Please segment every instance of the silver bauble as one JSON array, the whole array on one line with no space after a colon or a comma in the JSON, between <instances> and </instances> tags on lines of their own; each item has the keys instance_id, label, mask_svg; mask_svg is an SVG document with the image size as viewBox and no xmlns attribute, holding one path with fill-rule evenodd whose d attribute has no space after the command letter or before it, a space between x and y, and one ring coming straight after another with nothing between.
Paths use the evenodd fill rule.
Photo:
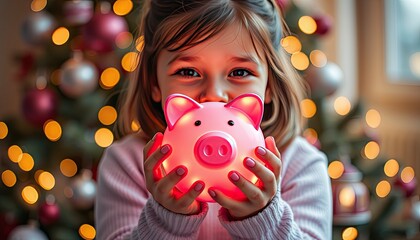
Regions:
<instances>
[{"instance_id":1,"label":"silver bauble","mask_svg":"<svg viewBox=\"0 0 420 240\"><path fill-rule=\"evenodd\" d=\"M75 58L71 58L62 65L60 72L60 82L59 87L67 96L76 98L91 92L95 90L98 84L98 72L94 64L86 60Z\"/></svg>"},{"instance_id":2,"label":"silver bauble","mask_svg":"<svg viewBox=\"0 0 420 240\"><path fill-rule=\"evenodd\" d=\"M29 240L27 239L36 240L48 240L47 236L40 230L34 225L22 225L13 229L8 238L8 240Z\"/></svg>"},{"instance_id":3,"label":"silver bauble","mask_svg":"<svg viewBox=\"0 0 420 240\"><path fill-rule=\"evenodd\" d=\"M51 40L52 33L56 26L56 22L52 15L44 11L39 12L34 12L30 14L24 21L21 29L21 33L24 40L28 43L32 45L37 45L45 43Z\"/></svg>"},{"instance_id":4,"label":"silver bauble","mask_svg":"<svg viewBox=\"0 0 420 240\"><path fill-rule=\"evenodd\" d=\"M75 177L74 178L70 185L70 188L66 191L70 191L69 198L73 206L78 209L83 210L90 209L93 205L95 200L96 194L96 182L92 178L92 173L88 170L84 170L81 174Z\"/></svg>"},{"instance_id":5,"label":"silver bauble","mask_svg":"<svg viewBox=\"0 0 420 240\"><path fill-rule=\"evenodd\" d=\"M344 75L342 70L336 63L329 62L322 67L316 67L312 65L305 71L305 77L311 89L311 97L316 98L321 98L332 95L339 87L342 84Z\"/></svg>"}]
</instances>

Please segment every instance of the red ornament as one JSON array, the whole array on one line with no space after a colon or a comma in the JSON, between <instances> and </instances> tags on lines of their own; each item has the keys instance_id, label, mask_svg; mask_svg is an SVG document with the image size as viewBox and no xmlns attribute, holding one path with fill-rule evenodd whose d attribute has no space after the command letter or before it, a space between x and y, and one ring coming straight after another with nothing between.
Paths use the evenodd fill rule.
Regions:
<instances>
[{"instance_id":1,"label":"red ornament","mask_svg":"<svg viewBox=\"0 0 420 240\"><path fill-rule=\"evenodd\" d=\"M397 177L394 184L395 184L395 186L402 190L406 198L413 196L416 190L417 184L416 178L413 178L411 181L407 182L407 183L402 180L401 177Z\"/></svg>"},{"instance_id":2,"label":"red ornament","mask_svg":"<svg viewBox=\"0 0 420 240\"><path fill-rule=\"evenodd\" d=\"M5 212L7 213L1 213L0 216L0 236L1 236L7 239L8 235L9 236L13 229L15 229L18 225L17 217L16 217L14 213L10 212Z\"/></svg>"},{"instance_id":3,"label":"red ornament","mask_svg":"<svg viewBox=\"0 0 420 240\"><path fill-rule=\"evenodd\" d=\"M332 26L332 20L329 16L325 15L321 15L323 16L317 16L313 17L317 25L317 28L315 32L316 34L323 35L327 34L330 30Z\"/></svg>"},{"instance_id":4,"label":"red ornament","mask_svg":"<svg viewBox=\"0 0 420 240\"><path fill-rule=\"evenodd\" d=\"M39 89L32 89L28 91L24 97L22 110L26 120L35 125L43 125L46 120L54 118L56 116L58 107L58 98L55 92L50 89L46 88L41 90Z\"/></svg>"},{"instance_id":5,"label":"red ornament","mask_svg":"<svg viewBox=\"0 0 420 240\"><path fill-rule=\"evenodd\" d=\"M277 5L278 5L283 12L287 9L290 3L290 0L276 0Z\"/></svg>"},{"instance_id":6,"label":"red ornament","mask_svg":"<svg viewBox=\"0 0 420 240\"><path fill-rule=\"evenodd\" d=\"M123 17L118 16L111 12L107 13L102 13L100 12L95 14L89 22L85 26L83 30L83 45L85 50L91 50L99 52L108 52L112 50L115 42L116 37L121 33L128 31L128 27L127 23Z\"/></svg>"},{"instance_id":7,"label":"red ornament","mask_svg":"<svg viewBox=\"0 0 420 240\"><path fill-rule=\"evenodd\" d=\"M59 206L55 203L51 203L45 202L40 206L38 214L40 223L45 226L50 225L57 221L59 219L60 215L60 211Z\"/></svg>"}]
</instances>

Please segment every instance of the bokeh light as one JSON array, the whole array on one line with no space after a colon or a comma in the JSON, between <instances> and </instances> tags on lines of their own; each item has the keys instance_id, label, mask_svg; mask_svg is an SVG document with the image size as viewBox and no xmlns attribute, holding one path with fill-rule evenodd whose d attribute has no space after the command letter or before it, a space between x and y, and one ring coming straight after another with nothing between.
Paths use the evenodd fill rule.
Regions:
<instances>
[{"instance_id":1,"label":"bokeh light","mask_svg":"<svg viewBox=\"0 0 420 240\"><path fill-rule=\"evenodd\" d=\"M408 183L412 181L414 179L415 175L414 169L411 167L405 167L401 172L401 179L404 183Z\"/></svg>"},{"instance_id":2,"label":"bokeh light","mask_svg":"<svg viewBox=\"0 0 420 240\"><path fill-rule=\"evenodd\" d=\"M95 143L101 147L105 148L111 145L114 139L114 137L112 133L109 129L105 128L101 128L97 130L95 134Z\"/></svg>"},{"instance_id":3,"label":"bokeh light","mask_svg":"<svg viewBox=\"0 0 420 240\"><path fill-rule=\"evenodd\" d=\"M343 116L348 114L349 113L351 109L351 104L347 97L341 96L339 97L337 97L334 102L334 109L336 112L338 114Z\"/></svg>"},{"instance_id":4,"label":"bokeh light","mask_svg":"<svg viewBox=\"0 0 420 240\"><path fill-rule=\"evenodd\" d=\"M16 183L17 182L17 178L14 172L10 170L6 170L4 171L3 171L1 176L3 184L8 187L13 187Z\"/></svg>"},{"instance_id":5,"label":"bokeh light","mask_svg":"<svg viewBox=\"0 0 420 240\"><path fill-rule=\"evenodd\" d=\"M389 177L393 177L398 173L399 169L399 162L394 159L390 159L385 163L384 168L384 173Z\"/></svg>"},{"instance_id":6,"label":"bokeh light","mask_svg":"<svg viewBox=\"0 0 420 240\"><path fill-rule=\"evenodd\" d=\"M67 177L73 177L77 172L78 168L76 163L71 159L65 159L60 162L60 170L63 175Z\"/></svg>"},{"instance_id":7,"label":"bokeh light","mask_svg":"<svg viewBox=\"0 0 420 240\"><path fill-rule=\"evenodd\" d=\"M317 25L315 21L312 17L308 16L302 16L298 21L298 25L301 31L307 34L312 34L316 31L317 27Z\"/></svg>"},{"instance_id":8,"label":"bokeh light","mask_svg":"<svg viewBox=\"0 0 420 240\"><path fill-rule=\"evenodd\" d=\"M68 40L70 36L70 33L68 29L64 27L59 27L54 31L52 35L52 39L53 43L57 45L61 45L65 44Z\"/></svg>"},{"instance_id":9,"label":"bokeh light","mask_svg":"<svg viewBox=\"0 0 420 240\"><path fill-rule=\"evenodd\" d=\"M342 233L342 239L345 240L353 240L357 239L358 236L358 232L356 228L352 227L348 227L344 229Z\"/></svg>"},{"instance_id":10,"label":"bokeh light","mask_svg":"<svg viewBox=\"0 0 420 240\"><path fill-rule=\"evenodd\" d=\"M137 38L136 43L136 49L138 52L142 52L144 47L144 36L141 36Z\"/></svg>"},{"instance_id":11,"label":"bokeh light","mask_svg":"<svg viewBox=\"0 0 420 240\"><path fill-rule=\"evenodd\" d=\"M117 47L121 49L125 49L129 47L132 44L133 40L133 35L129 32L122 32L118 34L115 40L115 43Z\"/></svg>"},{"instance_id":12,"label":"bokeh light","mask_svg":"<svg viewBox=\"0 0 420 240\"><path fill-rule=\"evenodd\" d=\"M79 232L80 236L84 239L94 239L96 235L96 231L94 227L88 224L84 224L79 227Z\"/></svg>"},{"instance_id":13,"label":"bokeh light","mask_svg":"<svg viewBox=\"0 0 420 240\"><path fill-rule=\"evenodd\" d=\"M371 141L367 143L364 148L364 155L369 159L374 159L378 156L380 152L380 148L378 143L374 141Z\"/></svg>"},{"instance_id":14,"label":"bokeh light","mask_svg":"<svg viewBox=\"0 0 420 240\"><path fill-rule=\"evenodd\" d=\"M332 162L331 162L328 167L328 173L331 179L337 179L341 177L344 171L344 167L343 163L337 160L336 160Z\"/></svg>"},{"instance_id":15,"label":"bokeh light","mask_svg":"<svg viewBox=\"0 0 420 240\"><path fill-rule=\"evenodd\" d=\"M140 127L140 126L137 120L133 120L135 121L132 121L131 125L131 129L134 133L135 132L139 131Z\"/></svg>"},{"instance_id":16,"label":"bokeh light","mask_svg":"<svg viewBox=\"0 0 420 240\"><path fill-rule=\"evenodd\" d=\"M300 41L297 37L293 36L287 36L281 40L281 45L285 50L287 52L290 54L297 53L295 52L300 52L302 48L302 45Z\"/></svg>"},{"instance_id":17,"label":"bokeh light","mask_svg":"<svg viewBox=\"0 0 420 240\"><path fill-rule=\"evenodd\" d=\"M61 138L62 134L62 129L60 125L57 121L51 120L47 120L49 121L46 121L43 128L44 128L44 132L46 136L49 140L54 142L59 140Z\"/></svg>"},{"instance_id":18,"label":"bokeh light","mask_svg":"<svg viewBox=\"0 0 420 240\"><path fill-rule=\"evenodd\" d=\"M127 52L123 57L121 61L121 64L124 70L128 72L132 72L137 68L139 61L138 57L138 53L134 52Z\"/></svg>"},{"instance_id":19,"label":"bokeh light","mask_svg":"<svg viewBox=\"0 0 420 240\"><path fill-rule=\"evenodd\" d=\"M339 201L342 206L346 207L350 207L354 205L356 199L356 195L354 190L352 187L348 186L347 186L340 190L339 195Z\"/></svg>"},{"instance_id":20,"label":"bokeh light","mask_svg":"<svg viewBox=\"0 0 420 240\"><path fill-rule=\"evenodd\" d=\"M38 178L38 182L40 186L46 190L51 190L55 185L55 179L53 175L50 172L44 171L43 172L39 174Z\"/></svg>"},{"instance_id":21,"label":"bokeh light","mask_svg":"<svg viewBox=\"0 0 420 240\"><path fill-rule=\"evenodd\" d=\"M21 160L23 152L21 148L20 147L16 145L13 145L8 148L8 156L11 161L17 163Z\"/></svg>"},{"instance_id":22,"label":"bokeh light","mask_svg":"<svg viewBox=\"0 0 420 240\"><path fill-rule=\"evenodd\" d=\"M369 109L371 110L368 110L365 117L367 125L372 128L378 128L381 122L381 118L380 114L377 110L373 109Z\"/></svg>"},{"instance_id":23,"label":"bokeh light","mask_svg":"<svg viewBox=\"0 0 420 240\"><path fill-rule=\"evenodd\" d=\"M21 159L18 163L19 167L24 171L28 171L27 172L33 169L34 165L34 160L32 156L28 153L23 153Z\"/></svg>"},{"instance_id":24,"label":"bokeh light","mask_svg":"<svg viewBox=\"0 0 420 240\"><path fill-rule=\"evenodd\" d=\"M133 2L130 0L118 0L114 2L113 6L113 10L116 15L123 16L128 14L133 8Z\"/></svg>"},{"instance_id":25,"label":"bokeh light","mask_svg":"<svg viewBox=\"0 0 420 240\"><path fill-rule=\"evenodd\" d=\"M377 193L378 197L383 198L387 196L390 193L391 189L391 185L388 181L384 180L383 180L379 182L376 187L376 195Z\"/></svg>"},{"instance_id":26,"label":"bokeh light","mask_svg":"<svg viewBox=\"0 0 420 240\"><path fill-rule=\"evenodd\" d=\"M21 193L21 195L24 201L29 204L33 204L37 202L38 200L39 195L37 190L33 187L31 186L27 186L25 187L24 187Z\"/></svg>"},{"instance_id":27,"label":"bokeh light","mask_svg":"<svg viewBox=\"0 0 420 240\"><path fill-rule=\"evenodd\" d=\"M304 70L308 68L309 64L309 59L305 53L301 52L296 52L292 54L291 58L291 62L294 67L299 70Z\"/></svg>"},{"instance_id":28,"label":"bokeh light","mask_svg":"<svg viewBox=\"0 0 420 240\"><path fill-rule=\"evenodd\" d=\"M117 117L117 112L115 108L111 106L105 106L100 109L98 114L98 118L101 123L105 125L110 125L114 123L116 121Z\"/></svg>"},{"instance_id":29,"label":"bokeh light","mask_svg":"<svg viewBox=\"0 0 420 240\"><path fill-rule=\"evenodd\" d=\"M0 123L0 139L3 139L7 137L8 133L8 128L6 124L7 123L1 122Z\"/></svg>"},{"instance_id":30,"label":"bokeh light","mask_svg":"<svg viewBox=\"0 0 420 240\"><path fill-rule=\"evenodd\" d=\"M35 12L37 12L41 11L45 8L47 4L47 0L33 0L31 3L31 10Z\"/></svg>"},{"instance_id":31,"label":"bokeh light","mask_svg":"<svg viewBox=\"0 0 420 240\"><path fill-rule=\"evenodd\" d=\"M316 105L311 99L305 99L300 102L301 107L302 111L302 116L306 118L311 118L315 115L317 110Z\"/></svg>"},{"instance_id":32,"label":"bokeh light","mask_svg":"<svg viewBox=\"0 0 420 240\"><path fill-rule=\"evenodd\" d=\"M318 139L318 134L315 129L311 128L308 128L304 130L303 135L307 141L313 145L316 143L317 143Z\"/></svg>"},{"instance_id":33,"label":"bokeh light","mask_svg":"<svg viewBox=\"0 0 420 240\"><path fill-rule=\"evenodd\" d=\"M324 67L327 63L327 57L325 53L319 50L312 50L309 57L311 62L315 67L320 67L318 68Z\"/></svg>"},{"instance_id":34,"label":"bokeh light","mask_svg":"<svg viewBox=\"0 0 420 240\"><path fill-rule=\"evenodd\" d=\"M104 89L110 89L114 87L118 83L120 79L120 75L119 71L116 68L112 67L108 67L110 68L106 68L102 73L100 79L100 86Z\"/></svg>"}]
</instances>

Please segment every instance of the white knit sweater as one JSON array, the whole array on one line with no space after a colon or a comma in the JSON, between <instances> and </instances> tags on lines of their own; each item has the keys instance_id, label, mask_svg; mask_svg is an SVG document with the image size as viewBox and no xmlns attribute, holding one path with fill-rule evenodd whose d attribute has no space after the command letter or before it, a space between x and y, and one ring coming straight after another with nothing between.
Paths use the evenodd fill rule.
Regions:
<instances>
[{"instance_id":1,"label":"white knit sweater","mask_svg":"<svg viewBox=\"0 0 420 240\"><path fill-rule=\"evenodd\" d=\"M153 199L146 188L143 167L143 149L145 142L137 135L130 135L115 143L106 150L99 165L98 188L95 209L95 219L98 239L202 239L319 239L326 240L331 239L332 229L332 206L330 181L327 172L327 161L325 156L302 138L296 138L282 154L282 168L280 188L276 195L264 210L252 217L239 221L228 221L226 211L216 203L203 203L201 212L196 215L188 216L174 213L164 208Z\"/></svg>"}]
</instances>

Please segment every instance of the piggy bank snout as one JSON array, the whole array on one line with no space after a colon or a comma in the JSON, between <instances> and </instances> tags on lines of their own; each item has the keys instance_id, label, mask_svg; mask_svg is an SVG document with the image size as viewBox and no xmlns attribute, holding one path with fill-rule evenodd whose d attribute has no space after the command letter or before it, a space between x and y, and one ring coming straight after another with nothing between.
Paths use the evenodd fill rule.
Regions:
<instances>
[{"instance_id":1,"label":"piggy bank snout","mask_svg":"<svg viewBox=\"0 0 420 240\"><path fill-rule=\"evenodd\" d=\"M220 167L224 166L232 161L236 156L236 144L234 139L229 135L223 132L209 132L200 137L196 143L194 149L195 154L198 161L203 164L209 167Z\"/></svg>"}]
</instances>

